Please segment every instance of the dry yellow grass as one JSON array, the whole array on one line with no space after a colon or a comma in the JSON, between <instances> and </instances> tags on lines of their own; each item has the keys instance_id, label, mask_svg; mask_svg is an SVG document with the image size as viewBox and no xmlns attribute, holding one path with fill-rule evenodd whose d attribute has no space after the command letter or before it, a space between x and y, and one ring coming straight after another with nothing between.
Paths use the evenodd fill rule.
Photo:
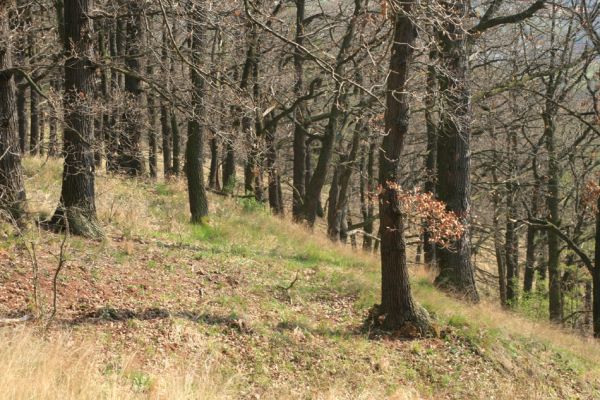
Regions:
<instances>
[{"instance_id":1,"label":"dry yellow grass","mask_svg":"<svg viewBox=\"0 0 600 400\"><path fill-rule=\"evenodd\" d=\"M106 362L93 344L72 340L68 334L56 335L46 341L26 327L0 328L0 400L22 400L109 399L122 400L142 398L147 399L229 399L227 383L215 373L209 356L202 365L190 366L172 365L151 376L136 372L133 355L107 371Z\"/></svg>"}]
</instances>

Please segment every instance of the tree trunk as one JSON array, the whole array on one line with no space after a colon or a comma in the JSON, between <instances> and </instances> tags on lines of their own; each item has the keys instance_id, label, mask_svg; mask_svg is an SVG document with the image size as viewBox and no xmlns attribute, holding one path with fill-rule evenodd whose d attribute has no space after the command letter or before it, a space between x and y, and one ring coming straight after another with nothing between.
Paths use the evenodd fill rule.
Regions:
<instances>
[{"instance_id":1,"label":"tree trunk","mask_svg":"<svg viewBox=\"0 0 600 400\"><path fill-rule=\"evenodd\" d=\"M594 269L592 275L593 303L593 329L594 337L600 338L600 195L597 200L596 219L595 246L595 250Z\"/></svg>"},{"instance_id":2,"label":"tree trunk","mask_svg":"<svg viewBox=\"0 0 600 400\"><path fill-rule=\"evenodd\" d=\"M360 143L360 138L364 128L364 124L360 121L354 129L353 137L349 153L340 157L340 161L337 167L334 175L335 191L330 191L330 199L328 207L328 230L330 238L332 241L343 240L342 236L345 232L343 228L347 223L347 214L350 183L354 164L356 160ZM334 188L333 182L331 187Z\"/></svg>"},{"instance_id":3,"label":"tree trunk","mask_svg":"<svg viewBox=\"0 0 600 400\"><path fill-rule=\"evenodd\" d=\"M341 80L336 79L335 83L334 96L330 110L327 124L323 135L321 139L321 147L318 159L317 164L309 182L306 186L306 191L303 212L304 218L311 227L313 226L319 213L319 208L321 200L321 192L327 177L335 143L335 138L339 128L340 117L342 116L345 102L348 94ZM355 0L353 15L349 22L339 47L334 70L335 75L342 75L346 62L346 57L351 47L360 15L363 11L363 0Z\"/></svg>"},{"instance_id":4,"label":"tree trunk","mask_svg":"<svg viewBox=\"0 0 600 400\"><path fill-rule=\"evenodd\" d=\"M555 144L555 117L554 119L556 105L547 99L545 112L543 113L545 142L548 160L547 172L548 176L547 187L546 202L549 214L549 222L560 228L559 200L560 196L559 187L560 173ZM547 231L549 292L549 308L550 320L557 323L561 323L563 315L561 296L560 249L558 235L553 231Z\"/></svg>"},{"instance_id":5,"label":"tree trunk","mask_svg":"<svg viewBox=\"0 0 600 400\"><path fill-rule=\"evenodd\" d=\"M277 215L283 215L284 211L283 204L283 200L281 197L281 187L279 171L277 165L277 150L275 136L277 125L275 124L266 128L265 132L266 150L266 166L268 177L268 193L269 205L272 212Z\"/></svg>"},{"instance_id":6,"label":"tree trunk","mask_svg":"<svg viewBox=\"0 0 600 400\"><path fill-rule=\"evenodd\" d=\"M100 238L103 234L96 217L94 178L93 166L94 160L91 144L94 142L93 117L89 111L89 105L84 103L93 99L94 70L89 60L93 58L93 25L88 16L94 8L93 0L65 0L64 6L65 36L65 51L69 56L65 62L65 89L64 100L65 114L64 147L65 158L60 202L49 224L59 228L68 228L71 233L92 238Z\"/></svg>"},{"instance_id":7,"label":"tree trunk","mask_svg":"<svg viewBox=\"0 0 600 400\"><path fill-rule=\"evenodd\" d=\"M424 192L429 193L436 194L437 152L437 125L435 120L435 116L437 91L437 77L434 64L438 52L431 50L429 56L430 64L427 69L427 82L425 104L425 117L427 136L427 151L425 163L426 173L426 181L424 185ZM427 268L434 266L436 262L436 244L430 238L430 234L426 228L423 234L423 241L424 261Z\"/></svg>"},{"instance_id":8,"label":"tree trunk","mask_svg":"<svg viewBox=\"0 0 600 400\"><path fill-rule=\"evenodd\" d=\"M35 155L39 154L39 141L40 133L39 128L40 124L39 115L39 95L37 91L32 88L30 90L30 149L30 154Z\"/></svg>"},{"instance_id":9,"label":"tree trunk","mask_svg":"<svg viewBox=\"0 0 600 400\"><path fill-rule=\"evenodd\" d=\"M16 103L17 113L18 126L18 130L20 149L21 153L24 154L28 153L28 120L26 108L26 96L27 86L22 85L18 87Z\"/></svg>"},{"instance_id":10,"label":"tree trunk","mask_svg":"<svg viewBox=\"0 0 600 400\"><path fill-rule=\"evenodd\" d=\"M44 155L46 151L45 142L45 135L47 119L47 115L46 111L42 108L40 108L39 115L39 141L38 145L39 149L39 155L43 156Z\"/></svg>"},{"instance_id":11,"label":"tree trunk","mask_svg":"<svg viewBox=\"0 0 600 400\"><path fill-rule=\"evenodd\" d=\"M211 159L210 166L208 184L209 188L215 190L219 190L219 181L218 177L219 161L219 150L218 139L215 133L213 133L210 142Z\"/></svg>"},{"instance_id":12,"label":"tree trunk","mask_svg":"<svg viewBox=\"0 0 600 400\"><path fill-rule=\"evenodd\" d=\"M26 199L20 151L17 120L15 112L16 108L16 88L13 74L7 73L0 73L0 209L5 212L16 222L20 222L26 213ZM0 72L12 68L12 49L8 15L10 6L5 2L1 2L0 7L0 53Z\"/></svg>"},{"instance_id":13,"label":"tree trunk","mask_svg":"<svg viewBox=\"0 0 600 400\"><path fill-rule=\"evenodd\" d=\"M491 168L492 182L493 186L492 191L493 221L493 235L495 255L497 265L500 303L502 307L507 307L507 296L505 254L505 245L503 247L500 229L500 186L498 176L499 159L498 155L496 137L496 133L493 128L491 132L492 148L492 161Z\"/></svg>"},{"instance_id":14,"label":"tree trunk","mask_svg":"<svg viewBox=\"0 0 600 400\"><path fill-rule=\"evenodd\" d=\"M170 115L170 119L172 139L172 161L173 165L172 170L172 175L179 176L181 169L181 149L181 143L180 132L176 113L174 109L171 109Z\"/></svg>"},{"instance_id":15,"label":"tree trunk","mask_svg":"<svg viewBox=\"0 0 600 400\"><path fill-rule=\"evenodd\" d=\"M471 159L470 144L471 105L468 85L469 71L467 48L467 33L462 26L455 23L456 19L463 21L467 13L467 3L462 0L447 6L450 16L445 23L445 31L441 36L441 45L440 60L444 72L440 74L440 94L442 101L441 108L442 112L438 138L438 195L440 200L446 203L448 211L454 212L466 227L465 232L461 238L453 242L450 249L440 248L437 255L440 271L435 283L473 302L479 301L471 258L470 228L471 217L470 194L471 185L470 178Z\"/></svg>"},{"instance_id":16,"label":"tree trunk","mask_svg":"<svg viewBox=\"0 0 600 400\"><path fill-rule=\"evenodd\" d=\"M149 126L149 134L148 138L149 152L149 173L151 178L156 179L158 175L158 145L157 138L159 111L156 105L155 98L150 95L147 97L148 107L148 115L150 123Z\"/></svg>"},{"instance_id":17,"label":"tree trunk","mask_svg":"<svg viewBox=\"0 0 600 400\"><path fill-rule=\"evenodd\" d=\"M193 115L188 124L188 135L185 155L186 159L185 166L192 223L201 223L204 217L208 216L208 202L204 183L203 164L204 134L206 121L206 107L205 103L206 87L205 79L198 70L204 63L205 47L206 47L205 18L206 9L204 1L197 1L190 9L191 51L192 62L191 73L192 86L191 103Z\"/></svg>"},{"instance_id":18,"label":"tree trunk","mask_svg":"<svg viewBox=\"0 0 600 400\"><path fill-rule=\"evenodd\" d=\"M142 132L145 124L145 97L140 76L144 71L142 52L146 44L144 18L144 7L142 3L134 0L130 0L128 4L128 13L126 27L126 47L125 62L126 66L132 73L125 74L126 105L124 112L125 131L121 141L118 162L119 170L131 176L139 176L143 174L145 169L141 145Z\"/></svg>"},{"instance_id":19,"label":"tree trunk","mask_svg":"<svg viewBox=\"0 0 600 400\"><path fill-rule=\"evenodd\" d=\"M299 221L302 217L302 212L306 188L305 183L306 165L305 161L306 157L306 138L305 129L307 128L303 123L305 110L303 104L299 104L294 111L294 128L293 151L293 200L292 213L295 221ZM303 95L304 85L304 56L297 46L294 51L295 82L294 87L294 94L297 99ZM305 0L295 0L296 6L296 32L295 41L299 47L303 45L304 39Z\"/></svg>"},{"instance_id":20,"label":"tree trunk","mask_svg":"<svg viewBox=\"0 0 600 400\"><path fill-rule=\"evenodd\" d=\"M517 175L517 154L518 148L516 131L512 130L508 132L508 138L507 149L509 149L508 161L510 174L506 183L506 221L505 244L505 254L506 276L507 281L506 286L507 303L510 307L514 307L518 301L519 275L518 252L518 236L516 231L517 207L517 202L516 200L518 187L516 182L518 178Z\"/></svg>"},{"instance_id":21,"label":"tree trunk","mask_svg":"<svg viewBox=\"0 0 600 400\"><path fill-rule=\"evenodd\" d=\"M379 179L382 189L379 197L382 279L382 293L379 319L383 318L382 327L389 329L399 329L411 326L415 328L423 335L429 328L429 322L425 314L420 312L412 297L406 258L406 247L404 237L404 219L399 202L399 194L394 185L389 185L398 181L398 166L409 124L409 96L405 89L408 78L408 72L417 35L416 27L410 14L413 2L405 2L402 7L404 12L395 15L394 38L391 51L390 72L387 83L385 123L387 132L379 152Z\"/></svg>"},{"instance_id":22,"label":"tree trunk","mask_svg":"<svg viewBox=\"0 0 600 400\"><path fill-rule=\"evenodd\" d=\"M160 106L160 118L162 142L163 166L163 173L165 178L168 178L171 173L173 168L172 161L172 133L170 115L170 106L166 99L161 99ZM169 73L169 58L168 49L170 46L168 36L167 28L163 28L163 40L162 55L161 55L163 67L161 71L164 75ZM166 79L166 89L168 93L170 90L170 79Z\"/></svg>"},{"instance_id":23,"label":"tree trunk","mask_svg":"<svg viewBox=\"0 0 600 400\"><path fill-rule=\"evenodd\" d=\"M526 257L523 289L526 294L531 292L533 286L533 282L535 278L535 267L537 246L536 245L536 239L537 229L531 224L527 226L526 249ZM537 167L538 163L537 158L537 149L535 149L532 161L532 166L534 178L534 183L532 191L531 204L531 208L530 212L533 217L537 217L539 212L540 190L540 180Z\"/></svg>"},{"instance_id":24,"label":"tree trunk","mask_svg":"<svg viewBox=\"0 0 600 400\"><path fill-rule=\"evenodd\" d=\"M222 167L222 172L223 190L227 193L233 193L235 188L236 178L235 153L233 140L230 138L226 138L224 144L224 159Z\"/></svg>"}]
</instances>

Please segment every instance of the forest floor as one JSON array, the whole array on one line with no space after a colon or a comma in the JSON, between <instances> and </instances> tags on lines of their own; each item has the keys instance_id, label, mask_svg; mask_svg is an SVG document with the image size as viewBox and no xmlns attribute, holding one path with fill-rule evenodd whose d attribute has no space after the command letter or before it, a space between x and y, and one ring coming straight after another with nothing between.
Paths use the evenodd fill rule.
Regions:
<instances>
[{"instance_id":1,"label":"forest floor","mask_svg":"<svg viewBox=\"0 0 600 400\"><path fill-rule=\"evenodd\" d=\"M275 217L252 201L210 197L211 216L206 226L189 226L185 191L182 182L160 184L100 176L97 183L99 215L108 237L99 243L69 236L65 243L66 263L58 278L57 314L51 324L38 321L10 323L0 328L0 399L156 399L205 399L218 398L277 399L600 399L600 345L546 324L501 310L490 302L474 306L461 303L435 290L427 273L417 267L412 271L414 296L436 318L441 337L408 341L389 336L374 336L360 329L370 307L377 302L379 287L378 259L372 255L330 243L326 237ZM63 236L33 229L21 237L5 236L0 245L0 318L18 318L35 312L32 253L37 259L40 288L37 296L46 320L51 311L52 283ZM28 194L32 212L43 217L51 214L59 194L60 166L57 162L28 159L26 165Z\"/></svg>"}]
</instances>

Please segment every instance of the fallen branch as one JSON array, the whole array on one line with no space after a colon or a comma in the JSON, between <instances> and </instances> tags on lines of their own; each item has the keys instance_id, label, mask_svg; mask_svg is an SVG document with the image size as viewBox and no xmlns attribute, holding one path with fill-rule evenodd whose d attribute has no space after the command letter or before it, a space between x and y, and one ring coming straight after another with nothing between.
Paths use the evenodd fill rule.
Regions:
<instances>
[{"instance_id":1,"label":"fallen branch","mask_svg":"<svg viewBox=\"0 0 600 400\"><path fill-rule=\"evenodd\" d=\"M33 319L33 315L25 315L25 316L18 318L6 318L0 319L0 326L3 325L8 325L26 322Z\"/></svg>"}]
</instances>

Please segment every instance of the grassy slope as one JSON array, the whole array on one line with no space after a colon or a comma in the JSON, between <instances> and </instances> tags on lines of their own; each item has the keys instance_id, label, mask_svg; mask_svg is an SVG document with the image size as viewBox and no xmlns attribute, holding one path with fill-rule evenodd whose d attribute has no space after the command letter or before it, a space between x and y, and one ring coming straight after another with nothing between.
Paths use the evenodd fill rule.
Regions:
<instances>
[{"instance_id":1,"label":"grassy slope","mask_svg":"<svg viewBox=\"0 0 600 400\"><path fill-rule=\"evenodd\" d=\"M507 313L489 305L467 306L434 290L426 273L415 271L413 288L418 299L436 316L445 337L406 342L387 338L370 339L360 331L361 321L378 296L378 269L375 257L332 244L324 237L271 216L253 203L211 197L211 219L207 227L188 226L183 184L147 184L102 177L98 179L98 209L109 236L102 244L75 238L68 239L68 264L59 281L59 312L44 341L34 332L40 329L37 325L0 328L0 389L0 398L269 398L349 398L441 399L600 398L600 345ZM22 239L9 239L0 246L0 317L22 315L32 307L31 263L23 244L35 241L47 311L51 281L61 237L32 231ZM27 159L28 187L34 213L50 214L58 195L59 164ZM290 290L284 289L298 276Z\"/></svg>"}]
</instances>

